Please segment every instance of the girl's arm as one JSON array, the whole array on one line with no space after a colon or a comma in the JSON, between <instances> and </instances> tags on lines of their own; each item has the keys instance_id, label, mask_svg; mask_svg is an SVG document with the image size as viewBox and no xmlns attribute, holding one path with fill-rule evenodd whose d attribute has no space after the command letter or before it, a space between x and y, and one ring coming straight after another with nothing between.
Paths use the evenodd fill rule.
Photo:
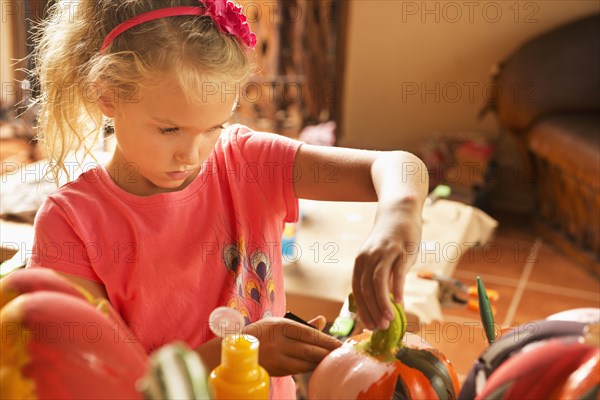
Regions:
<instances>
[{"instance_id":1,"label":"girl's arm","mask_svg":"<svg viewBox=\"0 0 600 400\"><path fill-rule=\"evenodd\" d=\"M378 201L378 207L373 227L355 262L352 285L360 318L367 328L385 328L394 315L389 293L393 293L396 301L401 301L406 271L415 261L421 238L421 213L428 191L428 174L425 166L420 159L409 153L400 151L384 152L315 146L303 144L298 151L294 162L295 170L294 189L297 197L316 200L353 201Z\"/></svg>"},{"instance_id":2,"label":"girl's arm","mask_svg":"<svg viewBox=\"0 0 600 400\"><path fill-rule=\"evenodd\" d=\"M108 296L105 287L101 284L88 279L81 278L73 275L55 271L55 272L81 287L89 292L94 298L99 299L104 299L108 301Z\"/></svg>"}]
</instances>

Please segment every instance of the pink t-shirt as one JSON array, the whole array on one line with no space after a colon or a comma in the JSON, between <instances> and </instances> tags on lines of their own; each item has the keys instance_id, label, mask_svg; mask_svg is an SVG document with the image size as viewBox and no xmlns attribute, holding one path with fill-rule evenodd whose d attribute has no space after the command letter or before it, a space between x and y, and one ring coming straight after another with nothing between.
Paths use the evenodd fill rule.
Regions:
<instances>
[{"instance_id":1,"label":"pink t-shirt","mask_svg":"<svg viewBox=\"0 0 600 400\"><path fill-rule=\"evenodd\" d=\"M28 267L45 267L102 283L112 304L130 326L148 353L174 340L182 340L193 348L214 337L208 327L209 313L218 306L229 306L241 311L248 323L270 316L283 316L285 312L281 243L284 222L297 221L299 204L293 190L294 158L301 143L274 134L254 132L242 125L234 125L223 132L198 176L183 190L143 197L127 193L115 184L103 166L98 166L84 173L76 180L65 185L49 196L38 212L35 223L35 243ZM296 398L292 378L272 379L272 398Z\"/></svg>"}]
</instances>

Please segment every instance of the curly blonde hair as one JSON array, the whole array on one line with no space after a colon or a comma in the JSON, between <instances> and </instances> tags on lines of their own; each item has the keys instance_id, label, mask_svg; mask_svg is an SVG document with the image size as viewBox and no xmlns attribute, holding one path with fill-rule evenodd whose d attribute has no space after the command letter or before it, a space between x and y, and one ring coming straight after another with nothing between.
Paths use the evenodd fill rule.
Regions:
<instances>
[{"instance_id":1,"label":"curly blonde hair","mask_svg":"<svg viewBox=\"0 0 600 400\"><path fill-rule=\"evenodd\" d=\"M202 86L205 82L220 82L224 84L244 84L254 71L250 50L233 37L220 32L209 16L181 16L162 18L144 23L130 29L118 36L102 54L98 52L106 35L120 23L144 12L174 6L199 6L198 0L80 0L73 8L73 2L56 1L48 10L48 17L34 29L35 50L33 54L35 65L32 76L39 83L40 93L34 104L39 105L38 139L50 164L49 172L52 180L58 183L62 172L69 181L69 172L64 163L69 154L83 150L82 158L89 156L100 140L101 129L106 122L98 105L100 88L108 85L119 100L125 100L137 88L150 86L153 82L164 83L166 76L182 89L190 101L198 102Z\"/></svg>"}]
</instances>

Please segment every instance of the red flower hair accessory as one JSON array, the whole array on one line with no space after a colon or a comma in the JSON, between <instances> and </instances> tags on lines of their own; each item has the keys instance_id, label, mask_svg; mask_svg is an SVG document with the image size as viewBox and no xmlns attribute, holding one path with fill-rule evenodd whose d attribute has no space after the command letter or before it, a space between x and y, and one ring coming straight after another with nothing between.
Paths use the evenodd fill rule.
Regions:
<instances>
[{"instance_id":1,"label":"red flower hair accessory","mask_svg":"<svg viewBox=\"0 0 600 400\"><path fill-rule=\"evenodd\" d=\"M107 35L100 48L100 52L103 53L113 40L118 36L129 29L142 23L161 18L175 16L204 15L210 17L221 32L232 35L249 48L254 48L256 44L256 36L251 31L246 18L242 11L241 7L237 6L232 2L228 0L198 0L202 8L198 6L181 6L165 8L142 13L127 20L117 26Z\"/></svg>"},{"instance_id":2,"label":"red flower hair accessory","mask_svg":"<svg viewBox=\"0 0 600 400\"><path fill-rule=\"evenodd\" d=\"M256 35L251 31L247 21L247 17L243 14L242 7L236 6L233 2L225 0L198 0L205 8L204 15L210 16L213 20L215 24L222 32L232 34L252 49L256 44Z\"/></svg>"}]
</instances>

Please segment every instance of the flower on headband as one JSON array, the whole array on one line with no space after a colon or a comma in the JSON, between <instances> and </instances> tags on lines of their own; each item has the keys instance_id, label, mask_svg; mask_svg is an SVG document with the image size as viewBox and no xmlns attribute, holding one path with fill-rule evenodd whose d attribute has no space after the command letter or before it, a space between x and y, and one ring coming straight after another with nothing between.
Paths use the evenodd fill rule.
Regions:
<instances>
[{"instance_id":1,"label":"flower on headband","mask_svg":"<svg viewBox=\"0 0 600 400\"><path fill-rule=\"evenodd\" d=\"M256 43L256 35L252 33L248 24L246 16L242 13L242 8L227 0L198 0L205 7L204 15L210 16L221 32L228 33L240 39L242 43L246 44L248 47L253 48Z\"/></svg>"}]
</instances>

